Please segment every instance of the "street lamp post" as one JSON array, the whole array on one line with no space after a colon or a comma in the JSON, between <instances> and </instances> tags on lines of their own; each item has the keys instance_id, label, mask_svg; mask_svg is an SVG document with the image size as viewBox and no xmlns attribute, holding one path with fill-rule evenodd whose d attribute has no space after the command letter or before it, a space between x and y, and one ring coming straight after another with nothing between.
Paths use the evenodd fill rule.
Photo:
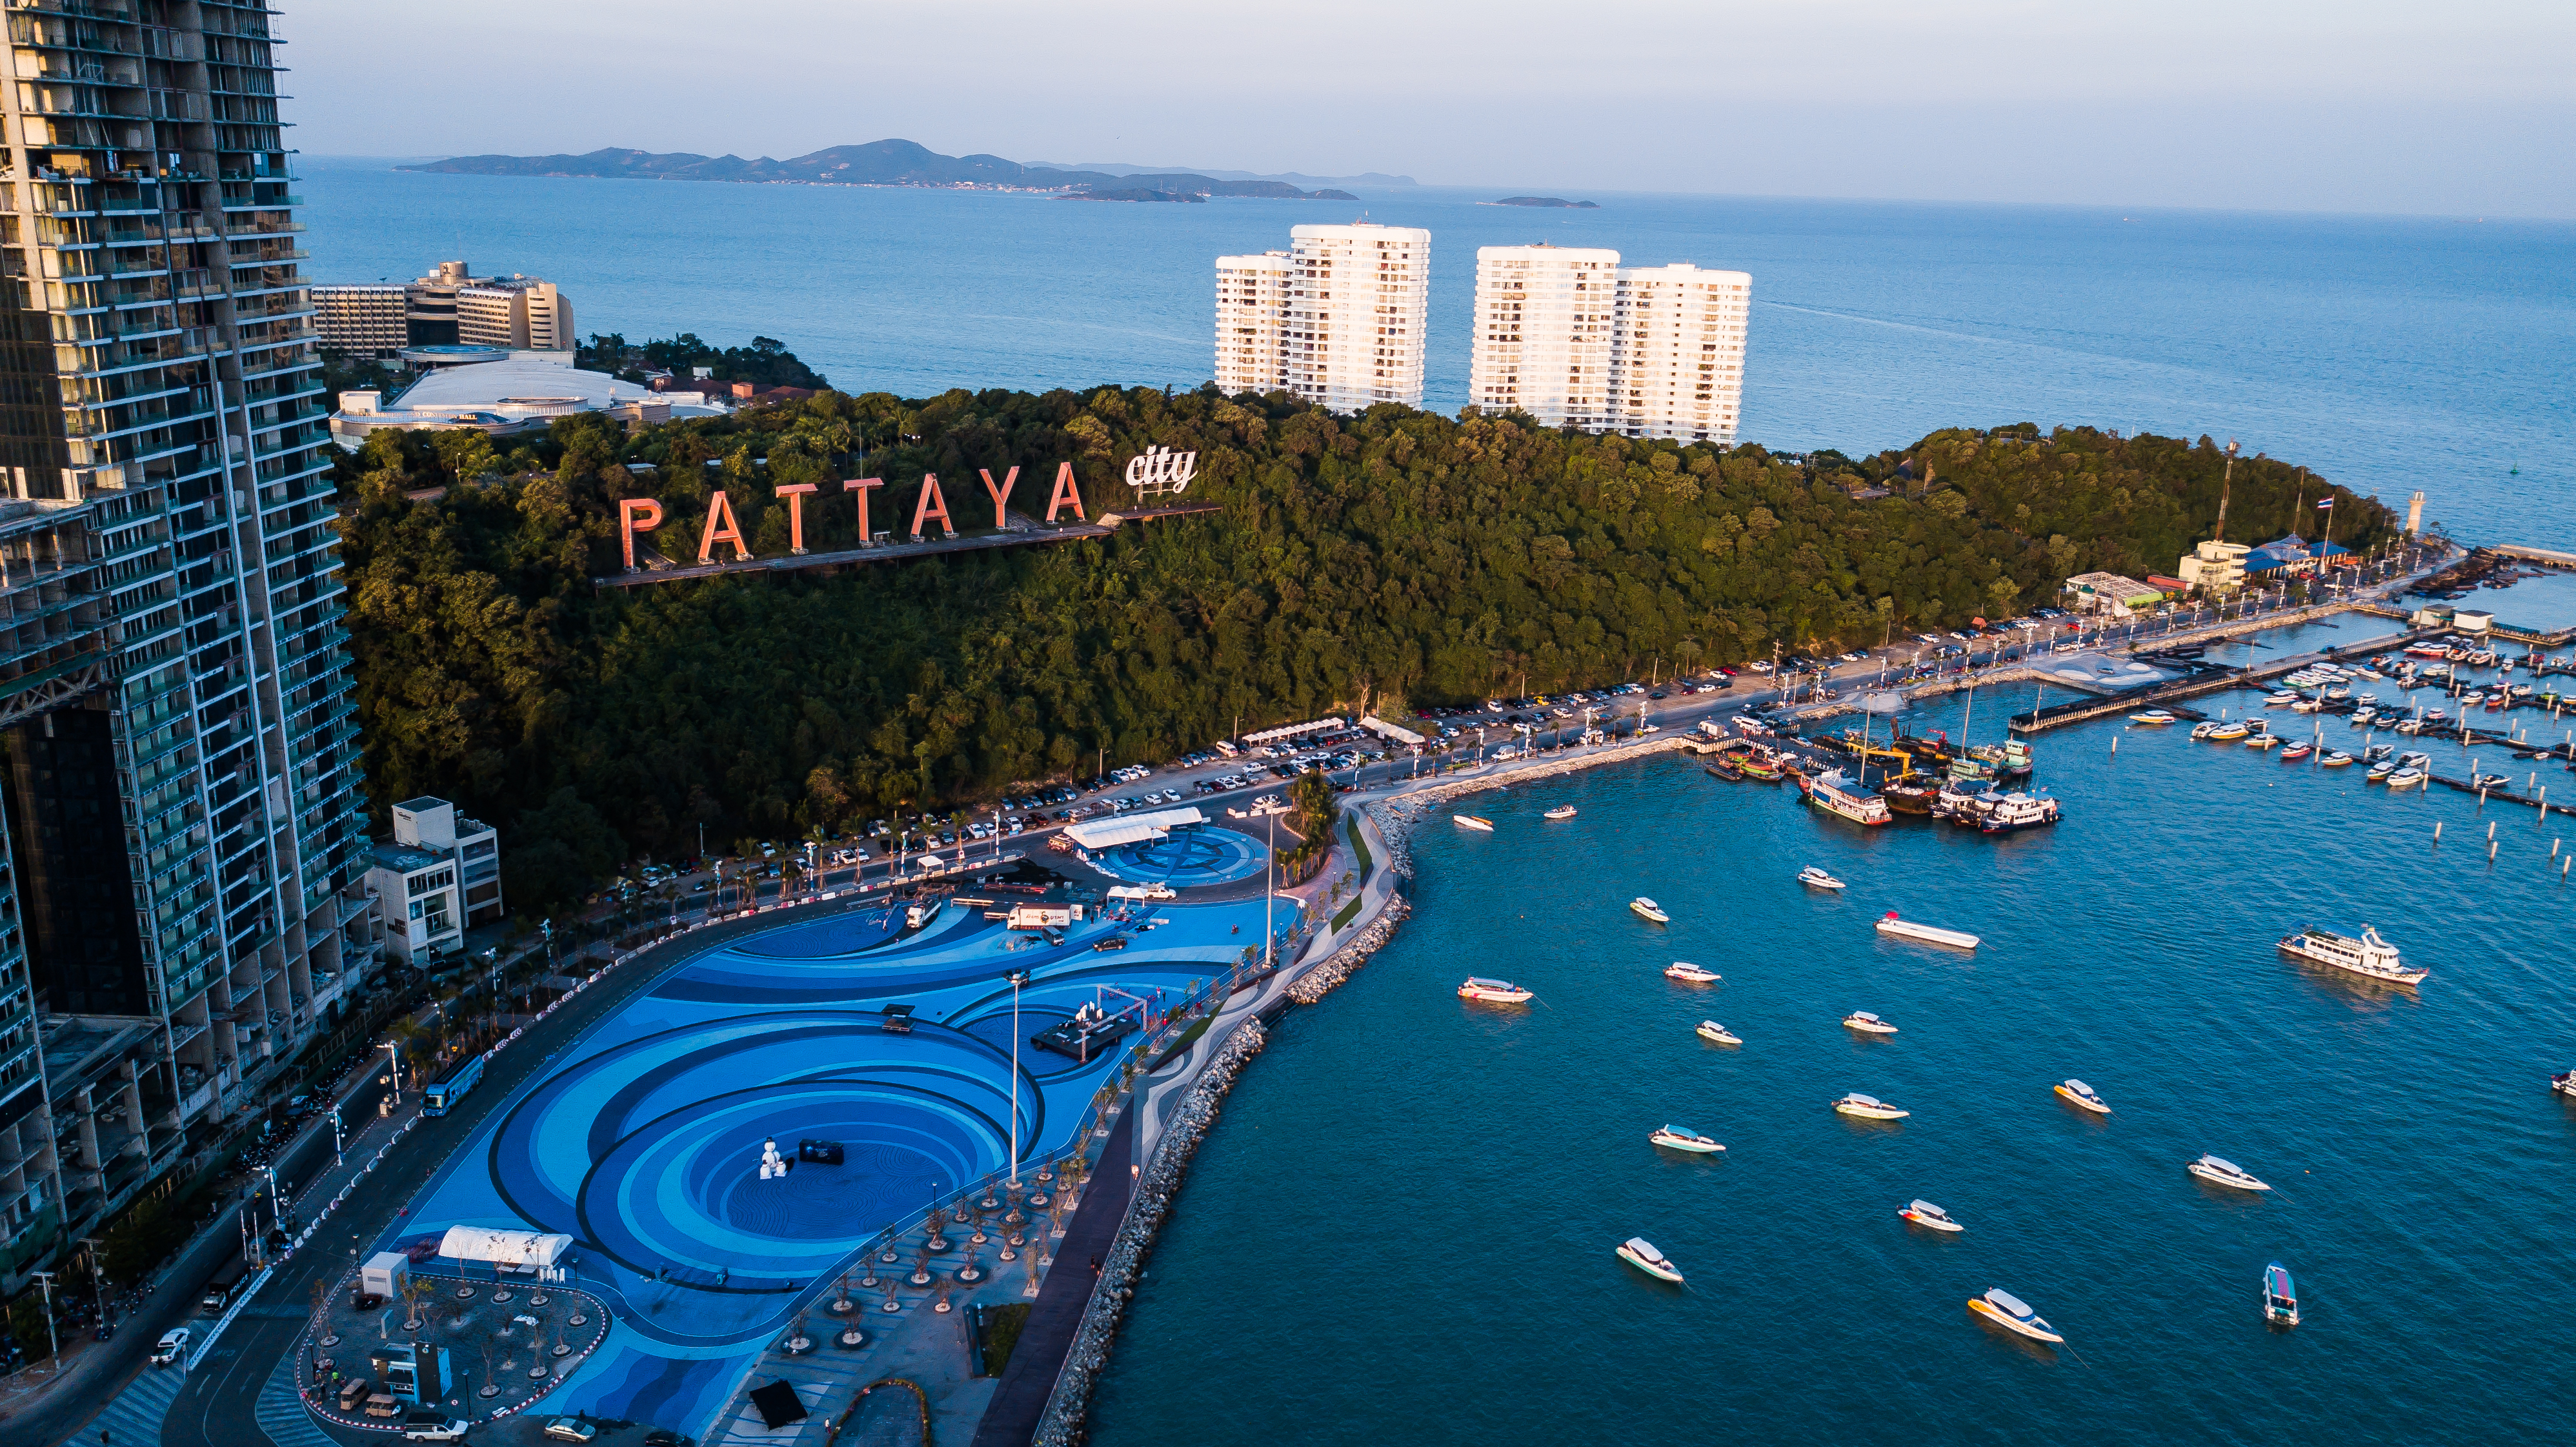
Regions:
<instances>
[{"instance_id":1,"label":"street lamp post","mask_svg":"<svg viewBox=\"0 0 2576 1447\"><path fill-rule=\"evenodd\" d=\"M1020 1104L1018 1097L1020 1085L1019 1051L1020 1041L1020 1017L1019 1008L1020 992L1029 977L1025 970L1014 970L1008 977L1012 990L1012 1072L1010 1098L1011 1170L1010 1185L1015 1192L1018 1186Z\"/></svg>"},{"instance_id":2,"label":"street lamp post","mask_svg":"<svg viewBox=\"0 0 2576 1447\"><path fill-rule=\"evenodd\" d=\"M56 1278L56 1272L34 1272L34 1276L41 1286L49 1341L49 1355L56 1360L59 1373L59 1341L50 1299L50 1288Z\"/></svg>"},{"instance_id":3,"label":"street lamp post","mask_svg":"<svg viewBox=\"0 0 2576 1447\"><path fill-rule=\"evenodd\" d=\"M392 1103L398 1107L400 1100L399 1041L388 1040L384 1046L389 1056L389 1077L392 1090Z\"/></svg>"}]
</instances>

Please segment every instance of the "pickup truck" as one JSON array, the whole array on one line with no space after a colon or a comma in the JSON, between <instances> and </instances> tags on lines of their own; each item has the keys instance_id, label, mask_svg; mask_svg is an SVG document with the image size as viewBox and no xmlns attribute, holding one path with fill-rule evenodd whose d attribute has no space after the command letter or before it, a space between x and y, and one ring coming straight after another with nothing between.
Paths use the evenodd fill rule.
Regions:
<instances>
[{"instance_id":1,"label":"pickup truck","mask_svg":"<svg viewBox=\"0 0 2576 1447\"><path fill-rule=\"evenodd\" d=\"M449 1418L436 1411L414 1411L406 1418L403 1429L404 1439L412 1441L445 1442L460 1442L465 1439L469 1424L463 1419Z\"/></svg>"}]
</instances>

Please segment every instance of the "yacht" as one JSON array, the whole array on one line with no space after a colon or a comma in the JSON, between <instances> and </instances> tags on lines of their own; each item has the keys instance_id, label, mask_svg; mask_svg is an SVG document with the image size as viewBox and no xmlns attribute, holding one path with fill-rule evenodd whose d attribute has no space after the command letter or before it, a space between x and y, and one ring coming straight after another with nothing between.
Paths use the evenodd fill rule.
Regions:
<instances>
[{"instance_id":1,"label":"yacht","mask_svg":"<svg viewBox=\"0 0 2576 1447\"><path fill-rule=\"evenodd\" d=\"M2303 930L2281 940L2278 947L2283 953L2389 983L2415 985L2429 976L2429 970L2401 966L2399 951L2376 934L2375 929L2366 925L2358 939L2322 930Z\"/></svg>"},{"instance_id":2,"label":"yacht","mask_svg":"<svg viewBox=\"0 0 2576 1447\"><path fill-rule=\"evenodd\" d=\"M2186 1166L2189 1173L2212 1184L2246 1191L2268 1192L2272 1187L2230 1162L2212 1155L2205 1154Z\"/></svg>"},{"instance_id":3,"label":"yacht","mask_svg":"<svg viewBox=\"0 0 2576 1447\"><path fill-rule=\"evenodd\" d=\"M1956 1233L1964 1230L1963 1225L1952 1218L1941 1207L1919 1198L1912 1201L1898 1213L1904 1220L1938 1231Z\"/></svg>"},{"instance_id":4,"label":"yacht","mask_svg":"<svg viewBox=\"0 0 2576 1447\"><path fill-rule=\"evenodd\" d=\"M1833 1103L1834 1110L1844 1115L1876 1120L1891 1120L1905 1118L1911 1113L1895 1107L1866 1094L1848 1093Z\"/></svg>"},{"instance_id":5,"label":"yacht","mask_svg":"<svg viewBox=\"0 0 2576 1447\"><path fill-rule=\"evenodd\" d=\"M1838 770L1833 770L1812 779L1800 778L1800 787L1808 802L1828 812L1864 825L1875 826L1887 824L1892 816L1884 800Z\"/></svg>"},{"instance_id":6,"label":"yacht","mask_svg":"<svg viewBox=\"0 0 2576 1447\"><path fill-rule=\"evenodd\" d=\"M2314 746L2306 741L2289 745L2281 754L2281 761L2288 762L2304 759L2314 752Z\"/></svg>"},{"instance_id":7,"label":"yacht","mask_svg":"<svg viewBox=\"0 0 2576 1447\"><path fill-rule=\"evenodd\" d=\"M1742 1040L1721 1024L1712 1020L1704 1020L1698 1025L1696 1032L1700 1038L1717 1044L1740 1045Z\"/></svg>"},{"instance_id":8,"label":"yacht","mask_svg":"<svg viewBox=\"0 0 2576 1447\"><path fill-rule=\"evenodd\" d=\"M2098 1093L2083 1081L2069 1078L2055 1087L2055 1093L2069 1102L2089 1112L2106 1115L2112 1113L2111 1109Z\"/></svg>"},{"instance_id":9,"label":"yacht","mask_svg":"<svg viewBox=\"0 0 2576 1447\"><path fill-rule=\"evenodd\" d=\"M2392 791L2402 791L2423 786L2428 777L2424 770L2416 768L2400 768L2390 774L2385 782Z\"/></svg>"},{"instance_id":10,"label":"yacht","mask_svg":"<svg viewBox=\"0 0 2576 1447\"><path fill-rule=\"evenodd\" d=\"M1845 1027L1871 1034L1898 1034L1898 1028L1874 1013L1866 1011L1855 1011L1845 1017L1842 1022Z\"/></svg>"},{"instance_id":11,"label":"yacht","mask_svg":"<svg viewBox=\"0 0 2576 1447\"><path fill-rule=\"evenodd\" d=\"M1507 1004L1522 1004L1533 998L1533 993L1507 981L1482 977L1469 977L1459 988L1457 993L1461 998L1477 1002Z\"/></svg>"},{"instance_id":12,"label":"yacht","mask_svg":"<svg viewBox=\"0 0 2576 1447\"><path fill-rule=\"evenodd\" d=\"M2266 1266L2263 1281L2265 1315L2268 1323L2293 1328L2301 1322L2293 1280L2287 1269L2276 1262Z\"/></svg>"},{"instance_id":13,"label":"yacht","mask_svg":"<svg viewBox=\"0 0 2576 1447\"><path fill-rule=\"evenodd\" d=\"M1650 1141L1654 1146L1687 1152L1703 1154L1723 1152L1725 1147L1712 1138L1687 1128L1678 1128L1668 1124L1650 1134Z\"/></svg>"},{"instance_id":14,"label":"yacht","mask_svg":"<svg viewBox=\"0 0 2576 1447\"><path fill-rule=\"evenodd\" d=\"M2065 1339L2023 1302L1999 1288L1987 1290L1983 1297L1970 1300L1968 1307L1986 1319L2026 1337L2049 1343L2060 1343Z\"/></svg>"},{"instance_id":15,"label":"yacht","mask_svg":"<svg viewBox=\"0 0 2576 1447\"><path fill-rule=\"evenodd\" d=\"M2128 716L2132 725L2147 726L2162 726L2169 725L2177 721L2175 715L2169 711L2158 709L2152 709Z\"/></svg>"},{"instance_id":16,"label":"yacht","mask_svg":"<svg viewBox=\"0 0 2576 1447\"><path fill-rule=\"evenodd\" d=\"M1981 942L1979 937L1965 932L1944 929L1904 920L1894 911L1890 911L1874 926L1879 933L1965 949L1975 950Z\"/></svg>"},{"instance_id":17,"label":"yacht","mask_svg":"<svg viewBox=\"0 0 2576 1447\"><path fill-rule=\"evenodd\" d=\"M1669 923L1669 917L1651 898L1641 896L1632 900L1629 906L1633 912L1651 921L1658 923Z\"/></svg>"},{"instance_id":18,"label":"yacht","mask_svg":"<svg viewBox=\"0 0 2576 1447\"><path fill-rule=\"evenodd\" d=\"M1799 883L1817 888L1834 891L1839 891L1847 887L1845 883L1831 875L1820 867L1810 866L1801 871L1797 877Z\"/></svg>"},{"instance_id":19,"label":"yacht","mask_svg":"<svg viewBox=\"0 0 2576 1447\"><path fill-rule=\"evenodd\" d=\"M2349 766L2356 761L2352 754L2338 750L2328 750L2319 760L2319 766L2325 768L2335 768Z\"/></svg>"},{"instance_id":20,"label":"yacht","mask_svg":"<svg viewBox=\"0 0 2576 1447\"><path fill-rule=\"evenodd\" d=\"M1667 978L1694 984L1714 983L1722 979L1718 973L1688 962L1674 960L1663 972Z\"/></svg>"},{"instance_id":21,"label":"yacht","mask_svg":"<svg viewBox=\"0 0 2576 1447\"><path fill-rule=\"evenodd\" d=\"M1617 1256L1635 1267L1658 1279L1678 1284L1684 1282L1683 1274L1651 1244L1640 1238L1631 1238L1617 1248Z\"/></svg>"},{"instance_id":22,"label":"yacht","mask_svg":"<svg viewBox=\"0 0 2576 1447\"><path fill-rule=\"evenodd\" d=\"M1989 834L2015 831L2052 825L2060 820L2060 809L2057 801L2052 797L2014 793L2003 796L1978 822L1979 831Z\"/></svg>"},{"instance_id":23,"label":"yacht","mask_svg":"<svg viewBox=\"0 0 2576 1447\"><path fill-rule=\"evenodd\" d=\"M1575 817L1578 811L1576 807L1571 805L1562 805L1544 812L1543 818L1553 821Z\"/></svg>"},{"instance_id":24,"label":"yacht","mask_svg":"<svg viewBox=\"0 0 2576 1447\"><path fill-rule=\"evenodd\" d=\"M1494 826L1490 820L1479 816L1461 814L1453 816L1453 821L1460 827L1481 832L1493 832Z\"/></svg>"}]
</instances>

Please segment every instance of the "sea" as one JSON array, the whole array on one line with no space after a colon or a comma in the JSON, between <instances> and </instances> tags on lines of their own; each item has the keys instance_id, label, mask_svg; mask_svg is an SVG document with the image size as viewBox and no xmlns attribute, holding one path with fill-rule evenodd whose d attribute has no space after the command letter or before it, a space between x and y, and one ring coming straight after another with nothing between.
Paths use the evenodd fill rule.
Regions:
<instances>
[{"instance_id":1,"label":"sea","mask_svg":"<svg viewBox=\"0 0 2576 1447\"><path fill-rule=\"evenodd\" d=\"M2549 1076L2576 1067L2568 819L2447 790L2392 795L2361 774L2114 720L2039 735L2036 779L2066 810L2057 827L1989 839L1916 817L1871 830L1802 808L1794 788L1718 782L1685 755L1624 763L1472 797L1493 833L1459 830L1437 809L1415 835L1415 912L1385 949L1320 1005L1288 1014L1234 1086L1157 1241L1091 1415L1096 1444L1828 1442L1839 1444L2536 1443L2564 1436L2576 1367L2560 1343L2576 1286L2576 1101L2550 1092ZM2307 926L2382 933L2431 978L2397 989L2290 960L2275 942ZM2036 695L2029 685L1933 701L1899 721L1987 743ZM2576 772L2482 748L2400 739L2456 778L2472 766L2576 804ZM2054 1349L1982 1325L1966 1304L1994 1287L2021 1297L2066 1336ZM2276 657L2385 632L2384 620L2266 634L2241 650ZM1973 954L1884 938L1872 926L1885 912L1981 936ZM2259 1286L2269 1263L2294 1273L2304 1324L2267 1326ZM1503 976L1537 992L1527 1008L1472 1005L1453 994L1466 974ZM2184 1171L2203 1152L2234 1161L2274 1187L2260 1196L2205 1185ZM1613 1257L1632 1235L1661 1248L1687 1283L1656 1283ZM1892 1124L1847 1120L1828 1103L1857 1090L1912 1112ZM1724 1154L1679 1156L1647 1142L1666 1123L1714 1136ZM2280 731L2357 747L2362 731L2274 709ZM1938 1236L1896 1214L1921 1197L1966 1226ZM2113 1113L2084 1114L2052 1093L2067 1078L2089 1082ZM2513 724L2549 743L2576 721L2523 710ZM2257 692L2195 700L2212 714L2263 712ZM1707 987L1664 978L1676 958L1720 972ZM1873 1010L1899 1033L1862 1037L1838 1022ZM1841 894L1801 886L1807 864L1847 881ZM1661 901L1668 927L1630 913L1634 895ZM1742 1037L1738 1048L1696 1037L1710 1018Z\"/></svg>"},{"instance_id":2,"label":"sea","mask_svg":"<svg viewBox=\"0 0 2576 1447\"><path fill-rule=\"evenodd\" d=\"M1452 414L1466 401L1475 248L1542 241L1617 248L1632 264L1690 262L1754 277L1741 439L1788 451L1900 448L1941 427L2033 421L2226 440L2296 462L2402 509L2412 491L2427 493L2427 520L2469 540L2576 549L2576 225L2552 222L1582 193L1598 210L1498 207L1501 192L1430 186L1355 190L1358 200L1125 204L958 190L467 176L398 171L388 159L305 157L302 166L311 278L324 282L403 281L459 256L480 272L538 274L567 288L579 330L643 339L692 332L722 346L773 336L840 387L921 396L956 387L1199 386L1211 373L1215 255L1287 248L1292 225L1367 219L1433 231L1426 406Z\"/></svg>"}]
</instances>

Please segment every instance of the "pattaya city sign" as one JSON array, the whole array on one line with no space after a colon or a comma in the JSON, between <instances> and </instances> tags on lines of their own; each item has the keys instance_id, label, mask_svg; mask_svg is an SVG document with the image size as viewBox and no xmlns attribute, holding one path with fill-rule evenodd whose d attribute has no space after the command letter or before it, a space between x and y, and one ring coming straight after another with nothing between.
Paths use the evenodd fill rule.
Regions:
<instances>
[{"instance_id":1,"label":"pattaya city sign","mask_svg":"<svg viewBox=\"0 0 2576 1447\"><path fill-rule=\"evenodd\" d=\"M697 563L713 564L717 547L730 544L737 563L754 559L726 491L712 492L700 534ZM666 521L665 507L655 498L630 498L619 503L622 555L626 569L635 570L635 536L656 530ZM910 541L923 542L926 528L935 521L944 535L954 536L955 529L936 474L925 474L918 490L909 531ZM1060 464L1044 520L1051 524L1068 511L1075 520L1088 521L1069 461ZM803 504L819 487L811 482L775 486L773 495L787 500L792 553L804 555ZM872 530L869 493L885 485L881 477L843 480L841 492L854 495L860 540L871 544L888 536ZM1008 528L1006 506L1021 470L1014 465L998 483L987 468L978 473L994 507L994 528ZM1194 468L1195 453L1174 464L1166 449L1155 449L1163 458L1165 471L1178 470L1177 492ZM1132 479L1142 458L1130 461L1128 472Z\"/></svg>"},{"instance_id":2,"label":"pattaya city sign","mask_svg":"<svg viewBox=\"0 0 2576 1447\"><path fill-rule=\"evenodd\" d=\"M1157 446L1130 459L1124 470L1124 482L1138 491L1139 497L1184 494L1195 472L1196 452L1175 454L1170 448Z\"/></svg>"}]
</instances>

